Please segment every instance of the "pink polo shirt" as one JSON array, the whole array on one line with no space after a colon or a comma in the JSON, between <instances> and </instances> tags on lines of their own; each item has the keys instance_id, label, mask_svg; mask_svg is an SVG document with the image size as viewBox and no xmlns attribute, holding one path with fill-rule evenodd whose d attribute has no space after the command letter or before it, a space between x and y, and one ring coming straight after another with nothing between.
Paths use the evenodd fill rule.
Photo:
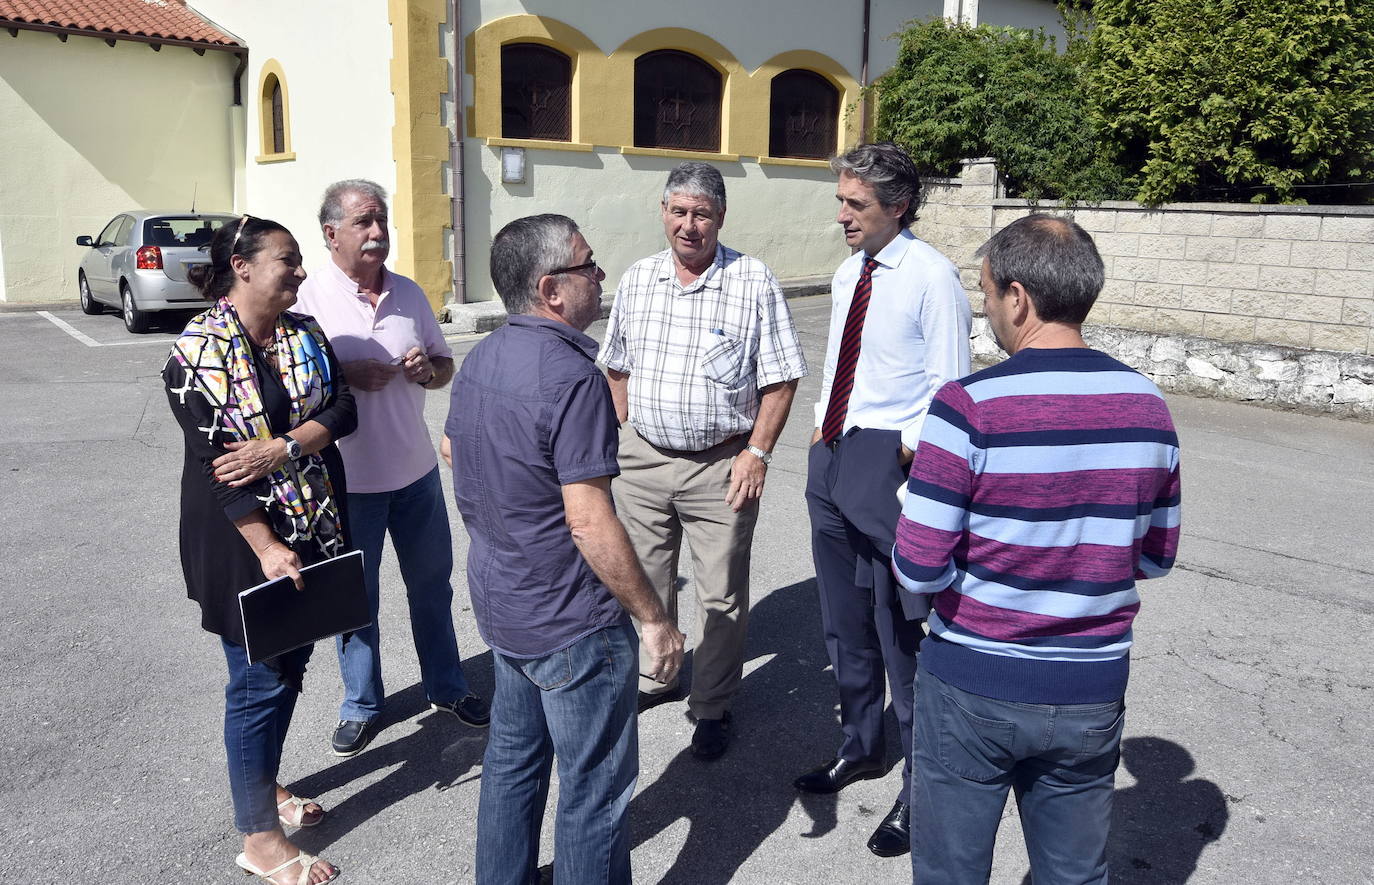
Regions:
<instances>
[{"instance_id":1,"label":"pink polo shirt","mask_svg":"<svg viewBox=\"0 0 1374 885\"><path fill-rule=\"evenodd\" d=\"M412 280L383 269L382 292L375 307L337 265L330 261L311 271L299 290L297 303L291 310L316 317L342 364L368 358L388 363L404 355L412 346L420 345L430 357L453 358L422 289ZM426 390L398 373L379 391L352 390L357 404L358 430L337 442L344 461L349 493L378 493L398 490L425 476L438 462L423 414Z\"/></svg>"}]
</instances>

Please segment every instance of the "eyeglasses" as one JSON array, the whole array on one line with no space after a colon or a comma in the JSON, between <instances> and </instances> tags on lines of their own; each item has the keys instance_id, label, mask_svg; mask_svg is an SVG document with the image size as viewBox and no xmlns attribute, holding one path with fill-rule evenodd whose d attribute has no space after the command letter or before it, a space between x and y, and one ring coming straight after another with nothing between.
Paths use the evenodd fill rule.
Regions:
<instances>
[{"instance_id":1,"label":"eyeglasses","mask_svg":"<svg viewBox=\"0 0 1374 885\"><path fill-rule=\"evenodd\" d=\"M230 256L233 256L236 252L237 245L242 234L244 227L249 220L255 217L245 214L240 221L231 245Z\"/></svg>"},{"instance_id":2,"label":"eyeglasses","mask_svg":"<svg viewBox=\"0 0 1374 885\"><path fill-rule=\"evenodd\" d=\"M590 260L584 263L572 266L560 268L548 271L546 275L550 276L559 274L576 272L586 270L591 270L594 274L599 268L596 260Z\"/></svg>"}]
</instances>

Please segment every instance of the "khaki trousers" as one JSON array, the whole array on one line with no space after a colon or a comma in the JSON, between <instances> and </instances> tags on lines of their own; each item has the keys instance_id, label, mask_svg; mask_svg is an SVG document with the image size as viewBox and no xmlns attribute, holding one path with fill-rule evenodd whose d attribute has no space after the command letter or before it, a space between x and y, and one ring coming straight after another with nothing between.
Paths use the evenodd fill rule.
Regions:
<instances>
[{"instance_id":1,"label":"khaki trousers","mask_svg":"<svg viewBox=\"0 0 1374 885\"><path fill-rule=\"evenodd\" d=\"M752 537L758 513L757 500L736 514L725 502L733 459L748 442L743 434L702 452L682 452L660 449L646 442L627 421L621 428L619 448L620 475L611 483L618 515L645 570L671 621L678 622L675 586L681 542L685 535L691 551L697 599L697 615L693 640L692 685L688 708L697 719L719 719L727 709L741 681L749 605L749 583ZM665 685L640 675L639 691L659 693L675 690L676 685ZM641 645L640 673L649 671L649 660Z\"/></svg>"}]
</instances>

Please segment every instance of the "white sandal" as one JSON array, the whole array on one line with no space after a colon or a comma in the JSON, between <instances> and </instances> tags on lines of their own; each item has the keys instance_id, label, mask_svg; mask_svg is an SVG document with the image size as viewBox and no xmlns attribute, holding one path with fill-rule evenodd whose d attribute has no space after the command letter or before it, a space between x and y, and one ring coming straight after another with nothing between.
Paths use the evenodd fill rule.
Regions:
<instances>
[{"instance_id":1,"label":"white sandal","mask_svg":"<svg viewBox=\"0 0 1374 885\"><path fill-rule=\"evenodd\" d=\"M276 805L279 812L279 821L283 827L310 827L315 826L322 822L326 813L322 805L313 799L291 796ZM321 810L318 817L307 823L305 807L311 804L319 806ZM284 806L293 806L289 812L290 817L280 813Z\"/></svg>"},{"instance_id":2,"label":"white sandal","mask_svg":"<svg viewBox=\"0 0 1374 885\"><path fill-rule=\"evenodd\" d=\"M295 864L300 864L302 868L302 873L297 874L296 885L309 885L309 875L314 863L320 862L320 858L309 855L302 851L294 858L269 871L261 871L247 859L246 853L240 853L236 859L236 865L242 869L244 873L254 875L274 885L281 885L273 877L287 868ZM341 873L339 868L325 861L333 870L332 875L324 882L331 882L338 878Z\"/></svg>"}]
</instances>

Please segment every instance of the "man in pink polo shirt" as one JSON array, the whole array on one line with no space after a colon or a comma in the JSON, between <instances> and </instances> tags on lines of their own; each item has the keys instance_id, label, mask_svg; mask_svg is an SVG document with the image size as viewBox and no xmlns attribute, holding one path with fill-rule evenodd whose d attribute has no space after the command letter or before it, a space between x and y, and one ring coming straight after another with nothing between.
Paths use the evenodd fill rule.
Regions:
<instances>
[{"instance_id":1,"label":"man in pink polo shirt","mask_svg":"<svg viewBox=\"0 0 1374 885\"><path fill-rule=\"evenodd\" d=\"M378 730L385 695L380 665L379 604L379 566L385 534L389 532L407 590L411 624L425 692L433 709L450 712L470 727L487 727L490 715L485 702L470 692L461 664L451 614L452 544L434 447L423 417L425 391L446 387L454 373L454 362L423 291L414 281L388 271L388 216L385 191L373 182L355 179L336 182L325 191L319 218L332 261L312 271L300 290L296 310L314 316L330 339L358 404L358 430L338 443L348 476L347 529L352 544L363 552L374 623L369 628L339 637L338 650L345 696L330 745L337 756L351 756L361 751Z\"/></svg>"}]
</instances>

